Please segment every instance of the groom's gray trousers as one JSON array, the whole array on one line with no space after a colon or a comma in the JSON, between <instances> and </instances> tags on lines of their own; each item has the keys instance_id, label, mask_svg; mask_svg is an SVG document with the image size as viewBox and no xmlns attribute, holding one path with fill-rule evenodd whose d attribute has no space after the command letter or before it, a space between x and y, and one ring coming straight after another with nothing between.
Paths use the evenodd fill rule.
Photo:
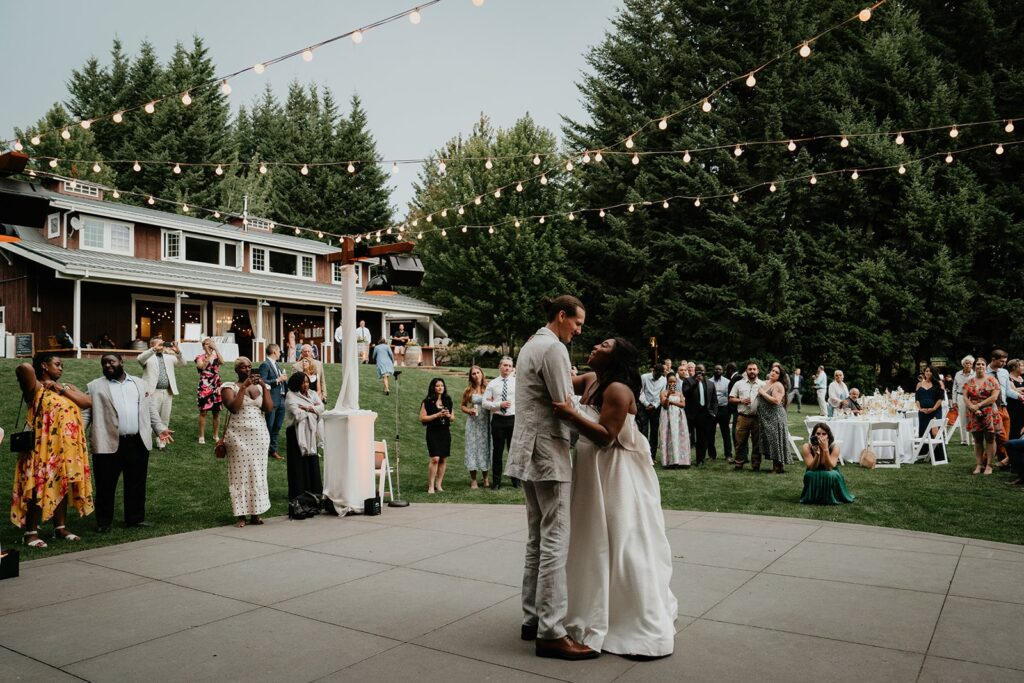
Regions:
<instances>
[{"instance_id":1,"label":"groom's gray trousers","mask_svg":"<svg viewBox=\"0 0 1024 683\"><path fill-rule=\"evenodd\" d=\"M542 639L556 639L567 635L563 623L567 609L566 564L570 529L570 505L571 483L552 481L523 481L528 523L528 535L522 593L524 624L537 626L537 638Z\"/></svg>"}]
</instances>

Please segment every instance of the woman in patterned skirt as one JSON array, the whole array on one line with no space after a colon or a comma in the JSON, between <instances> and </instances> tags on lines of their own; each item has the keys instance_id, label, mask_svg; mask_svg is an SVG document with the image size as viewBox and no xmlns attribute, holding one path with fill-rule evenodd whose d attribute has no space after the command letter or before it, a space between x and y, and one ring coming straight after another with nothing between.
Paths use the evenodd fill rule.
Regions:
<instances>
[{"instance_id":1,"label":"woman in patterned skirt","mask_svg":"<svg viewBox=\"0 0 1024 683\"><path fill-rule=\"evenodd\" d=\"M468 385L463 394L460 406L463 413L467 415L465 431L465 464L471 478L471 489L478 489L477 472L481 472L482 487L489 487L488 474L491 458L491 448L489 412L480 409L487 382L481 367L473 365L468 374Z\"/></svg>"},{"instance_id":2,"label":"woman in patterned skirt","mask_svg":"<svg viewBox=\"0 0 1024 683\"><path fill-rule=\"evenodd\" d=\"M203 353L196 357L195 362L200 375L197 390L199 416L198 418L199 444L205 444L206 413L213 412L213 439L215 443L218 439L219 429L219 415L221 408L221 390L222 382L219 372L223 358L211 337L202 341Z\"/></svg>"},{"instance_id":3,"label":"woman in patterned skirt","mask_svg":"<svg viewBox=\"0 0 1024 683\"><path fill-rule=\"evenodd\" d=\"M969 415L967 429L973 436L976 466L972 474L992 475L992 465L996 451L996 438L1002 431L1002 422L996 405L1000 391L996 378L987 374L987 360L979 356L974 363L974 375L964 385L964 401Z\"/></svg>"},{"instance_id":4,"label":"woman in patterned skirt","mask_svg":"<svg viewBox=\"0 0 1024 683\"><path fill-rule=\"evenodd\" d=\"M245 527L247 514L252 525L264 524L259 516L271 507L267 479L267 468L270 439L265 417L273 408L270 391L266 389L260 374L252 372L252 363L247 357L239 357L235 362L235 369L239 382L224 383L221 391L223 402L230 413L224 436L230 495L234 514L237 518L236 527Z\"/></svg>"},{"instance_id":5,"label":"woman in patterned skirt","mask_svg":"<svg viewBox=\"0 0 1024 683\"><path fill-rule=\"evenodd\" d=\"M690 445L688 425L684 409L685 400L682 394L678 389L679 381L674 372L666 375L667 382L666 389L661 392L661 410L659 442L661 446L663 468L688 468L690 464Z\"/></svg>"},{"instance_id":6,"label":"woman in patterned skirt","mask_svg":"<svg viewBox=\"0 0 1024 683\"><path fill-rule=\"evenodd\" d=\"M766 382L758 392L757 412L760 430L760 446L762 457L773 461L773 473L784 474L784 465L792 460L787 444L788 436L787 409L788 383L788 375L781 366L773 366Z\"/></svg>"}]
</instances>

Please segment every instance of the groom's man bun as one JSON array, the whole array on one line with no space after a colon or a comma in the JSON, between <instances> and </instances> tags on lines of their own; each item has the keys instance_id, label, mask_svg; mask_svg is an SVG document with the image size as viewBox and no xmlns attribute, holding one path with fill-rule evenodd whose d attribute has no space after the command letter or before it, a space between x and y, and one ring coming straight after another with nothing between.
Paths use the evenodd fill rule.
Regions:
<instances>
[{"instance_id":1,"label":"groom's man bun","mask_svg":"<svg viewBox=\"0 0 1024 683\"><path fill-rule=\"evenodd\" d=\"M545 297L540 301L545 311L547 321L550 322L554 320L559 312L564 311L567 317L576 317L579 310L586 310L582 303L577 297L568 294L564 294L553 298Z\"/></svg>"}]
</instances>

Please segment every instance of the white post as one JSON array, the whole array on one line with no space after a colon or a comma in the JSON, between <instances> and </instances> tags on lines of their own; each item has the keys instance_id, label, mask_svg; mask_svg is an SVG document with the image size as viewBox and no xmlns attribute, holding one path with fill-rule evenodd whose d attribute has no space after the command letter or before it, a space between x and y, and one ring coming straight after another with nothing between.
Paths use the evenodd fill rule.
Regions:
<instances>
[{"instance_id":1,"label":"white post","mask_svg":"<svg viewBox=\"0 0 1024 683\"><path fill-rule=\"evenodd\" d=\"M387 314L382 312L381 317L381 336L387 343L389 340L387 321Z\"/></svg>"},{"instance_id":2,"label":"white post","mask_svg":"<svg viewBox=\"0 0 1024 683\"><path fill-rule=\"evenodd\" d=\"M76 358L81 358L81 350L82 346L81 333L81 279L74 279L73 307L73 336L75 341L76 353Z\"/></svg>"},{"instance_id":3,"label":"white post","mask_svg":"<svg viewBox=\"0 0 1024 683\"><path fill-rule=\"evenodd\" d=\"M427 345L434 346L434 325L432 317L428 317L428 334Z\"/></svg>"},{"instance_id":4,"label":"white post","mask_svg":"<svg viewBox=\"0 0 1024 683\"><path fill-rule=\"evenodd\" d=\"M182 291L176 291L175 295L174 318L174 332L170 341L173 342L182 338L181 319L181 305Z\"/></svg>"},{"instance_id":5,"label":"white post","mask_svg":"<svg viewBox=\"0 0 1024 683\"><path fill-rule=\"evenodd\" d=\"M256 333L256 341L264 341L263 334L263 299L257 299L257 310Z\"/></svg>"},{"instance_id":6,"label":"white post","mask_svg":"<svg viewBox=\"0 0 1024 683\"><path fill-rule=\"evenodd\" d=\"M324 308L324 348L320 358L327 358L327 347L330 346L331 350L330 355L333 363L337 363L338 359L334 357L334 330L331 317L330 306L325 305Z\"/></svg>"}]
</instances>

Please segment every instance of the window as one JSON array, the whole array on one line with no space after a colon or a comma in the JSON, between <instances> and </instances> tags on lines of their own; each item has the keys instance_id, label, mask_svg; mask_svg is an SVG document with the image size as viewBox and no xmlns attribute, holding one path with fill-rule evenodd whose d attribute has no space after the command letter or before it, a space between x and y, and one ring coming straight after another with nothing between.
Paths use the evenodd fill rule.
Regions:
<instances>
[{"instance_id":1,"label":"window","mask_svg":"<svg viewBox=\"0 0 1024 683\"><path fill-rule=\"evenodd\" d=\"M60 213L56 213L48 216L47 221L47 238L51 239L60 237L61 232L60 219Z\"/></svg>"},{"instance_id":2,"label":"window","mask_svg":"<svg viewBox=\"0 0 1024 683\"><path fill-rule=\"evenodd\" d=\"M100 187L84 183L74 180L65 180L63 183L63 191L88 197L100 198Z\"/></svg>"},{"instance_id":3,"label":"window","mask_svg":"<svg viewBox=\"0 0 1024 683\"><path fill-rule=\"evenodd\" d=\"M201 263L213 265L221 265L221 242L190 236L185 236L185 260L191 262Z\"/></svg>"},{"instance_id":4,"label":"window","mask_svg":"<svg viewBox=\"0 0 1024 683\"><path fill-rule=\"evenodd\" d=\"M297 266L298 266L296 255L277 251L270 251L269 256L269 271L272 273L294 276L298 275Z\"/></svg>"},{"instance_id":5,"label":"window","mask_svg":"<svg viewBox=\"0 0 1024 683\"><path fill-rule=\"evenodd\" d=\"M181 260L181 238L182 236L180 231L165 231L163 234L163 259L168 260Z\"/></svg>"},{"instance_id":6,"label":"window","mask_svg":"<svg viewBox=\"0 0 1024 683\"><path fill-rule=\"evenodd\" d=\"M238 244L226 243L223 245L224 257L223 266L231 268L238 268Z\"/></svg>"},{"instance_id":7,"label":"window","mask_svg":"<svg viewBox=\"0 0 1024 683\"><path fill-rule=\"evenodd\" d=\"M266 272L266 249L253 247L251 249L251 264L250 269L253 271L262 272Z\"/></svg>"},{"instance_id":8,"label":"window","mask_svg":"<svg viewBox=\"0 0 1024 683\"><path fill-rule=\"evenodd\" d=\"M312 279L314 278L314 260L313 256L304 256L300 256L301 266L301 275L303 278Z\"/></svg>"},{"instance_id":9,"label":"window","mask_svg":"<svg viewBox=\"0 0 1024 683\"><path fill-rule=\"evenodd\" d=\"M86 250L96 250L120 254L134 255L133 232L133 226L129 224L103 220L98 218L82 216L82 222L80 248Z\"/></svg>"},{"instance_id":10,"label":"window","mask_svg":"<svg viewBox=\"0 0 1024 683\"><path fill-rule=\"evenodd\" d=\"M339 262L332 262L332 283L336 284L340 284L343 280L342 275L342 264Z\"/></svg>"},{"instance_id":11,"label":"window","mask_svg":"<svg viewBox=\"0 0 1024 683\"><path fill-rule=\"evenodd\" d=\"M310 255L302 255L253 246L251 250L251 259L250 270L254 272L261 272L307 279L315 279L315 257Z\"/></svg>"}]
</instances>

